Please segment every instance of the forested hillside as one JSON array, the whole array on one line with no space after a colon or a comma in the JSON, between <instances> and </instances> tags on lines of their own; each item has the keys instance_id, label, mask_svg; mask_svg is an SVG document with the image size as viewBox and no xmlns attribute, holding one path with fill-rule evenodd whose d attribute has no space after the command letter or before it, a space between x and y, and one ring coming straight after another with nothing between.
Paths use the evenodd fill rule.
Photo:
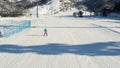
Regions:
<instances>
[{"instance_id":1,"label":"forested hillside","mask_svg":"<svg viewBox=\"0 0 120 68\"><path fill-rule=\"evenodd\" d=\"M105 9L107 9L107 11L111 12L115 12L119 13L120 11L120 6L119 8L120 4L120 0L59 0L60 3L61 1L61 5L59 6L60 8L60 10L65 11L66 11L72 8L77 8L78 10L81 9L85 9L83 10L93 12L97 14L98 13L102 13L106 10ZM35 6L40 5L44 5L49 2L51 1L51 3L55 0L0 0L0 15L3 16L15 16L24 15L24 14L26 11L28 9Z\"/></svg>"}]
</instances>

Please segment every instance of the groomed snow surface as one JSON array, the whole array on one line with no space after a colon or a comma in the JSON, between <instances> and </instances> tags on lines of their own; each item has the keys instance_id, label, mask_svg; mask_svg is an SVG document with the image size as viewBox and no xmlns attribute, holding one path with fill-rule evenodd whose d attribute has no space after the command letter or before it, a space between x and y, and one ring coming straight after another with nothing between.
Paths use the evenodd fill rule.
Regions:
<instances>
[{"instance_id":1,"label":"groomed snow surface","mask_svg":"<svg viewBox=\"0 0 120 68\"><path fill-rule=\"evenodd\" d=\"M40 18L28 18L30 19L32 23L32 27L28 29L23 30L23 31L8 38L0 38L0 68L119 68L120 66L120 22L119 17L93 17L85 16L82 18L76 17L72 17L72 15L66 13L62 13L54 16L42 15L38 17ZM20 21L18 20L29 19L24 17L22 17L20 18L1 18L0 22L4 24L3 20L13 20ZM48 36L43 36L43 32L44 28L47 28L48 32Z\"/></svg>"}]
</instances>

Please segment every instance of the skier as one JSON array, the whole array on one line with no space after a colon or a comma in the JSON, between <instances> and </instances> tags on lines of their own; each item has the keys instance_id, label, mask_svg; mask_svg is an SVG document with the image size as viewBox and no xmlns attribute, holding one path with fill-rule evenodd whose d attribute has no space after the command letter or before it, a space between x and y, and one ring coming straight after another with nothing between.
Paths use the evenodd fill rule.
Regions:
<instances>
[{"instance_id":1,"label":"skier","mask_svg":"<svg viewBox=\"0 0 120 68\"><path fill-rule=\"evenodd\" d=\"M48 36L48 32L47 34L48 31L45 27L44 31L44 35L42 36Z\"/></svg>"}]
</instances>

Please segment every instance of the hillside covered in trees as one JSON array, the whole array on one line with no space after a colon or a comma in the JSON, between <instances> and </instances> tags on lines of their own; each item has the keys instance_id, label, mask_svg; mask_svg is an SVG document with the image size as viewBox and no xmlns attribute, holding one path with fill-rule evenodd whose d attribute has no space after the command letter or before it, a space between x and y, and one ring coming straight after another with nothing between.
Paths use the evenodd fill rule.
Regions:
<instances>
[{"instance_id":1,"label":"hillside covered in trees","mask_svg":"<svg viewBox=\"0 0 120 68\"><path fill-rule=\"evenodd\" d=\"M119 8L120 4L120 0L59 0L61 3L60 7L59 5L60 9L60 10L65 11L67 11L69 7L70 8L77 8L78 10L80 9L84 9L82 10L93 12L97 14L98 13L102 13L106 10L105 9L107 9L107 11L111 12L115 12L120 13L120 6ZM6 17L7 16L17 16L24 15L24 13L26 13L29 8L39 5L43 5L51 1L52 4L52 0L0 0L0 16Z\"/></svg>"},{"instance_id":2,"label":"hillside covered in trees","mask_svg":"<svg viewBox=\"0 0 120 68\"><path fill-rule=\"evenodd\" d=\"M45 4L50 0L0 0L0 16L6 17L9 16L14 16L12 17L17 16L25 15L23 14L27 12L28 11L26 10L37 5L41 5Z\"/></svg>"}]
</instances>

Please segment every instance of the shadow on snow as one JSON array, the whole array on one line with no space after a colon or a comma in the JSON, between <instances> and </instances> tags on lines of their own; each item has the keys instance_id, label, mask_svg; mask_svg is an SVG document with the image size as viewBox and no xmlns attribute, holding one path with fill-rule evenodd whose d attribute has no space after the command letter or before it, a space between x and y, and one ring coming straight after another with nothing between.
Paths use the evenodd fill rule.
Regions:
<instances>
[{"instance_id":1,"label":"shadow on snow","mask_svg":"<svg viewBox=\"0 0 120 68\"><path fill-rule=\"evenodd\" d=\"M80 55L96 56L113 56L120 55L120 42L101 42L99 43L86 44L80 45L70 45L64 44L54 43L43 45L26 46L14 45L7 44L1 45L0 46L0 52L3 53L13 53L17 54L26 53L33 53L45 55L57 55L67 53L75 54Z\"/></svg>"}]
</instances>

